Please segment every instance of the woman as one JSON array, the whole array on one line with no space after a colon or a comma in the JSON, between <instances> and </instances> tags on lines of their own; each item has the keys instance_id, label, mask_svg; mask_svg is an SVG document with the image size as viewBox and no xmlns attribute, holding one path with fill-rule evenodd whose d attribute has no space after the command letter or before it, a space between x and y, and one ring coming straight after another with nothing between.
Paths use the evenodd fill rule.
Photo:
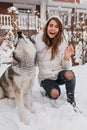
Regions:
<instances>
[{"instance_id":1,"label":"woman","mask_svg":"<svg viewBox=\"0 0 87 130\"><path fill-rule=\"evenodd\" d=\"M73 71L68 69L72 66L71 59L71 55L73 54L74 50L72 46L73 45L68 45L67 42L66 35L65 37L63 26L61 21L59 17L55 16L49 18L45 25L43 32L41 32L37 35L35 39L36 43L36 47L38 54L38 58L39 76L39 80L41 87L43 87L46 92L46 95L50 97L52 99L56 99L60 96L61 92L59 85L61 85L65 84L67 97L67 101L73 105L75 106L76 105L74 97L75 85L75 76Z\"/></svg>"}]
</instances>

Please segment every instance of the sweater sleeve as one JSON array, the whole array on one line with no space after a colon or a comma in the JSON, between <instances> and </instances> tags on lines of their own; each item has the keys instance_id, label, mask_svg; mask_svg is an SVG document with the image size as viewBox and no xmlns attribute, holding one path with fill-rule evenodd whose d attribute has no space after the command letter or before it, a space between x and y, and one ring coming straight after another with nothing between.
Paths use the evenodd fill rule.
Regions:
<instances>
[{"instance_id":1,"label":"sweater sleeve","mask_svg":"<svg viewBox=\"0 0 87 130\"><path fill-rule=\"evenodd\" d=\"M69 60L65 60L63 57L62 64L63 68L66 69L70 69L72 66L72 62L71 57Z\"/></svg>"},{"instance_id":2,"label":"sweater sleeve","mask_svg":"<svg viewBox=\"0 0 87 130\"><path fill-rule=\"evenodd\" d=\"M64 32L63 41L60 48L61 56L61 60L63 69L70 69L72 66L72 60L70 56L69 60L65 60L64 57L64 53L65 49L68 45L68 34L67 36L66 32Z\"/></svg>"},{"instance_id":3,"label":"sweater sleeve","mask_svg":"<svg viewBox=\"0 0 87 130\"><path fill-rule=\"evenodd\" d=\"M37 52L41 52L45 49L46 45L42 40L42 38L43 32L39 32L41 33L37 34L34 40L35 40L35 47L37 51Z\"/></svg>"}]
</instances>

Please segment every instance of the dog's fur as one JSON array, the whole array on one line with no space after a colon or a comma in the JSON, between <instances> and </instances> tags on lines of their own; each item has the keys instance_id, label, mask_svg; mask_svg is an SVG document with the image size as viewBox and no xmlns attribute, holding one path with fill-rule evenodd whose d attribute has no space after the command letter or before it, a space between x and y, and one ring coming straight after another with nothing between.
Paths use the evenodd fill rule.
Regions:
<instances>
[{"instance_id":1,"label":"dog's fur","mask_svg":"<svg viewBox=\"0 0 87 130\"><path fill-rule=\"evenodd\" d=\"M34 83L34 79L36 74L35 61L36 54L36 50L34 46L34 45L31 40L26 38L23 34L22 32L18 32L17 44L13 53L14 64L13 64L9 67L8 68L5 72L0 79L0 99L7 97L8 98L14 98L16 99L16 103L18 107L18 111L19 115L21 121L27 123L26 112L25 105L29 110L31 106L31 102L30 99L32 87ZM24 96L25 98L25 103L24 100Z\"/></svg>"}]
</instances>

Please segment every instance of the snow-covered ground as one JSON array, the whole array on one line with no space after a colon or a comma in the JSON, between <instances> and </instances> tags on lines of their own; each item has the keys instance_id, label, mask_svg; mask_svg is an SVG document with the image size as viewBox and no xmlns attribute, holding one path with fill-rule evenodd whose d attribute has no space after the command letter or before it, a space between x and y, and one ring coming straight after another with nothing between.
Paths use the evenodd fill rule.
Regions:
<instances>
[{"instance_id":1,"label":"snow-covered ground","mask_svg":"<svg viewBox=\"0 0 87 130\"><path fill-rule=\"evenodd\" d=\"M71 105L66 101L65 87L64 85L60 86L62 92L60 98L55 101L51 100L46 97L43 97L40 92L41 90L40 86L39 86L37 77L36 75L35 83L33 87L32 94L32 106L31 111L27 111L27 117L29 120L29 125L25 125L25 124L20 122L17 111L15 100L7 99L0 100L0 130L87 130L87 62L86 64L73 67L72 66L72 70L75 72L76 78L76 89L75 94L76 102L78 106L81 111L81 113L76 113L73 109ZM10 51L7 44L4 44L5 46L0 47L0 62L3 63L11 60L11 54L13 50L13 48L10 48ZM1 65L0 66L0 76L2 75L4 71L7 67L7 64L3 64ZM37 75L38 73L38 67L37 69ZM5 51L4 49L5 47Z\"/></svg>"},{"instance_id":2,"label":"snow-covered ground","mask_svg":"<svg viewBox=\"0 0 87 130\"><path fill-rule=\"evenodd\" d=\"M80 3L85 4L87 4L87 0L80 0Z\"/></svg>"},{"instance_id":3,"label":"snow-covered ground","mask_svg":"<svg viewBox=\"0 0 87 130\"><path fill-rule=\"evenodd\" d=\"M74 112L72 106L66 101L65 86L60 86L62 91L60 98L53 102L53 101L45 97L41 97L43 96L40 94L40 87L38 83L37 77L36 77L32 92L32 108L30 112L28 110L27 112L27 116L29 120L29 125L24 125L26 124L21 123L18 117L16 103L15 105L15 100L6 99L0 100L0 130L59 130L87 130L87 64L84 65L76 66L72 68L76 75L77 82L76 83L76 91L75 95L77 104L79 107L82 113L78 113ZM0 67L0 74L2 73L7 66L5 64ZM37 69L37 74L38 72L38 67Z\"/></svg>"}]
</instances>

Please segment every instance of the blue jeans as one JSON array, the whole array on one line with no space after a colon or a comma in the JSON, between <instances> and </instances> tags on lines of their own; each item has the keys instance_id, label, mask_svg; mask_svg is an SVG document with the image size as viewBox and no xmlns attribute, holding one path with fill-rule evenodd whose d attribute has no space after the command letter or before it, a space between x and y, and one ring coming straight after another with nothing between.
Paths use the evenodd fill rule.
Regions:
<instances>
[{"instance_id":1,"label":"blue jeans","mask_svg":"<svg viewBox=\"0 0 87 130\"><path fill-rule=\"evenodd\" d=\"M73 75L73 79L69 80L68 80L64 77L64 73L67 71L69 70L62 70L64 71L61 71L58 75L58 76L57 80L46 79L42 81L41 80L41 85L45 90L47 95L51 98L50 95L50 91L54 88L58 89L59 93L61 94L60 88L59 85L61 85L65 84L66 92L68 98L69 93L70 95L71 93L74 98L75 88L76 80L74 72L70 70L68 71L71 71L72 72L74 76Z\"/></svg>"}]
</instances>

